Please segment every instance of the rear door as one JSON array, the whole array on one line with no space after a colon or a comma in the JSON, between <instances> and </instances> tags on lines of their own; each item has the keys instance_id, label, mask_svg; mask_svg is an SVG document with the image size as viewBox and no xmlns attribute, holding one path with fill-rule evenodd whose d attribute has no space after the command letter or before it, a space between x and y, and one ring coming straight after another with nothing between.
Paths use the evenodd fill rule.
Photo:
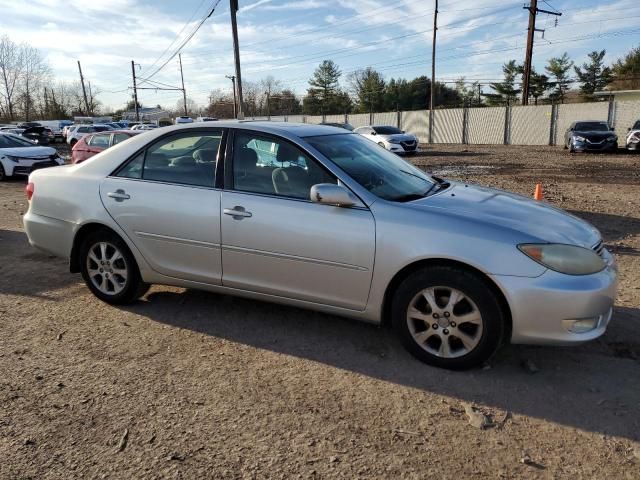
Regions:
<instances>
[{"instance_id":1,"label":"rear door","mask_svg":"<svg viewBox=\"0 0 640 480\"><path fill-rule=\"evenodd\" d=\"M115 172L104 180L100 188L101 199L108 212L136 245L152 268L162 274L177 278L212 284L221 284L220 221L220 203L221 191L215 187L215 175L219 149L223 135L223 129L194 129L164 136L138 153Z\"/></svg>"}]
</instances>

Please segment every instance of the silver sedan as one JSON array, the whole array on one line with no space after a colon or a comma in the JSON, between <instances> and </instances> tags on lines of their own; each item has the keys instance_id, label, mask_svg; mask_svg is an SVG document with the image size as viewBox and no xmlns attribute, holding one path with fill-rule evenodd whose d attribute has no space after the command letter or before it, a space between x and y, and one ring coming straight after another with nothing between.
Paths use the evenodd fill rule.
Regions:
<instances>
[{"instance_id":1,"label":"silver sedan","mask_svg":"<svg viewBox=\"0 0 640 480\"><path fill-rule=\"evenodd\" d=\"M613 256L603 247L600 233L586 222L548 205L506 192L444 180L429 175L359 135L335 127L269 122L218 122L214 125L198 123L149 131L78 164L32 172L27 188L30 207L23 220L31 245L69 260L71 272L80 272L90 290L103 301L115 304L131 303L145 293L150 284L175 285L283 303L393 326L406 348L419 359L432 365L455 369L468 368L486 361L502 343L575 344L602 336L611 317L617 284L617 268Z\"/></svg>"}]
</instances>

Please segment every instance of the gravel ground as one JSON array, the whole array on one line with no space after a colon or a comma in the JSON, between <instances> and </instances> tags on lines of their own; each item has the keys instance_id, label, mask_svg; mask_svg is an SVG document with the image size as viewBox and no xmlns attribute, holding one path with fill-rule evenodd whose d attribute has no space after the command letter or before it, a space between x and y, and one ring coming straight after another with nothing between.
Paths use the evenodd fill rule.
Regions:
<instances>
[{"instance_id":1,"label":"gravel ground","mask_svg":"<svg viewBox=\"0 0 640 480\"><path fill-rule=\"evenodd\" d=\"M0 479L123 478L590 478L638 479L640 470L640 155L570 155L555 147L436 146L412 158L415 163L444 176L532 195L535 183L543 183L546 200L594 223L618 258L621 272L620 294L611 327L601 339L575 348L505 346L484 369L453 373L428 367L409 357L388 330L327 315L258 302L157 285L137 305L114 309L91 296L78 275L69 274L66 263L30 249L20 219L27 207L21 179L0 183L0 453Z\"/></svg>"}]
</instances>

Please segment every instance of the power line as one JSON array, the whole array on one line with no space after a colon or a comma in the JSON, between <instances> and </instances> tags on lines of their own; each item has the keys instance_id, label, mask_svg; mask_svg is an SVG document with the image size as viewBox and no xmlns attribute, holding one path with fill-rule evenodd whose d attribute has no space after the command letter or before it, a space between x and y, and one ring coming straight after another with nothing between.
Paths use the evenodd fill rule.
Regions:
<instances>
[{"instance_id":1,"label":"power line","mask_svg":"<svg viewBox=\"0 0 640 480\"><path fill-rule=\"evenodd\" d=\"M206 0L202 0L198 6L179 32L178 33L171 42L152 64L149 68L149 70L154 67L173 45L191 22L197 13L201 8L205 1Z\"/></svg>"},{"instance_id":2,"label":"power line","mask_svg":"<svg viewBox=\"0 0 640 480\"><path fill-rule=\"evenodd\" d=\"M141 80L141 83L147 81L154 76L168 64L172 60L193 37L198 31L205 22L214 12L221 0L216 0L209 13L199 22L195 28L169 57L165 62L152 73Z\"/></svg>"}]
</instances>

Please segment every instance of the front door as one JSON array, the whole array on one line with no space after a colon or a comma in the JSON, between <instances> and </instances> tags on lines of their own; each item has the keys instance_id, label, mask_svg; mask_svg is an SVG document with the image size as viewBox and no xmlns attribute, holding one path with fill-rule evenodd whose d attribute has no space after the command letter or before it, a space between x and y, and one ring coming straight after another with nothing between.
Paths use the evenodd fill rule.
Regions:
<instances>
[{"instance_id":1,"label":"front door","mask_svg":"<svg viewBox=\"0 0 640 480\"><path fill-rule=\"evenodd\" d=\"M212 284L221 284L220 222L220 190L213 188L218 149L222 135L222 129L201 130L192 130L162 138L131 159L113 175L104 180L100 188L101 199L109 213L134 243L154 270L168 276Z\"/></svg>"},{"instance_id":2,"label":"front door","mask_svg":"<svg viewBox=\"0 0 640 480\"><path fill-rule=\"evenodd\" d=\"M234 136L232 154L224 167L231 168L232 174L227 177L231 184L222 194L222 244L223 286L363 311L366 305L372 276L375 251L375 224L371 212L363 206L352 208L342 208L314 203L309 200L310 187L318 183L337 183L336 179L316 161L288 141L247 130L237 130Z\"/></svg>"}]
</instances>

